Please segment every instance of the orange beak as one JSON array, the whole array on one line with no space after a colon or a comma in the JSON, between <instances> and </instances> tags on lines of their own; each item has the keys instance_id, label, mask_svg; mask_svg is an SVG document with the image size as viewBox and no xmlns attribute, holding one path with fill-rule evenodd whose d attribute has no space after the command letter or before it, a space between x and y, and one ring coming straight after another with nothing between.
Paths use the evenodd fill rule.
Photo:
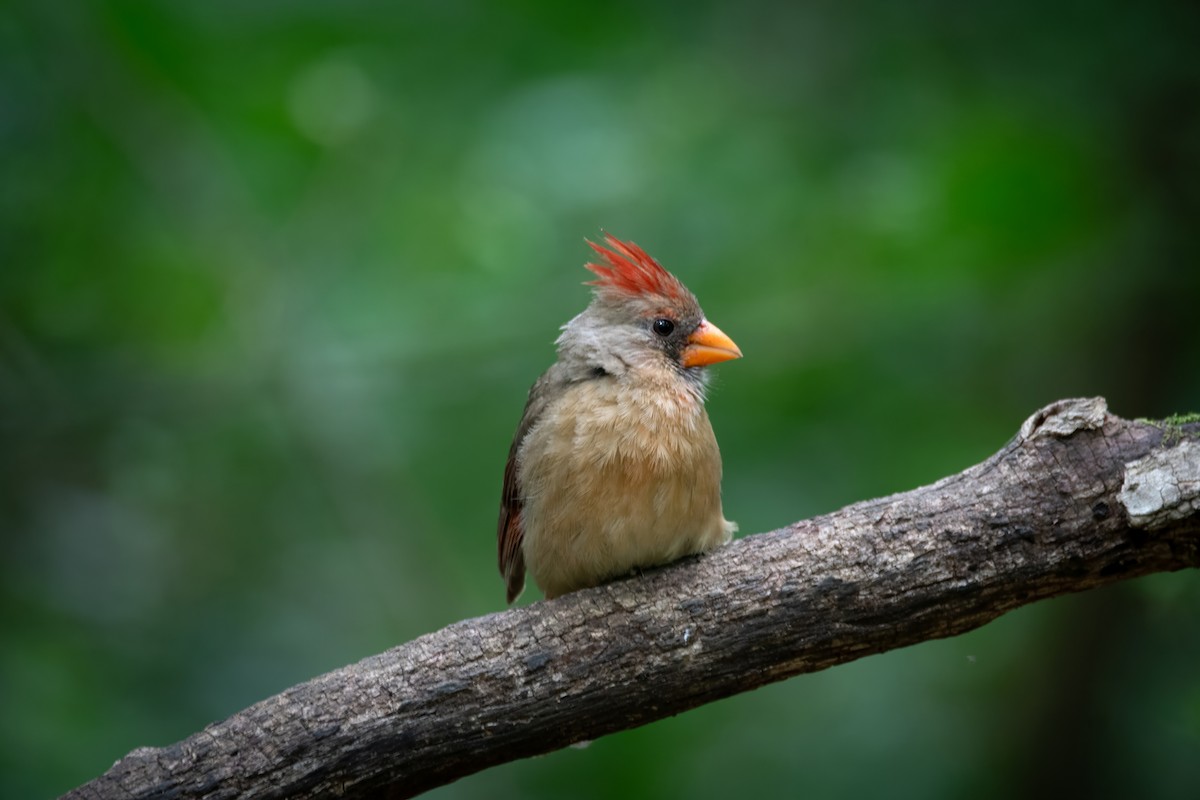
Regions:
<instances>
[{"instance_id":1,"label":"orange beak","mask_svg":"<svg viewBox=\"0 0 1200 800\"><path fill-rule=\"evenodd\" d=\"M682 352L681 362L684 367L698 367L717 363L742 357L742 352L732 340L716 326L704 319L700 325L688 338L688 345Z\"/></svg>"}]
</instances>

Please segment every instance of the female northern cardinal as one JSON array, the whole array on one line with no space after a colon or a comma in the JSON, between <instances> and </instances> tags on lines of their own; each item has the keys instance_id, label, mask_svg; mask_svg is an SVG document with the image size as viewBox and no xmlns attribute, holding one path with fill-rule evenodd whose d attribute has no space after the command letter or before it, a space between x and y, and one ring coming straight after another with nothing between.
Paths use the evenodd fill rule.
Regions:
<instances>
[{"instance_id":1,"label":"female northern cardinal","mask_svg":"<svg viewBox=\"0 0 1200 800\"><path fill-rule=\"evenodd\" d=\"M706 319L693 293L639 247L606 234L607 248L588 241L604 263L584 265L598 276L591 305L564 326L557 342L558 359L532 387L506 463L498 528L499 568L506 581L508 603L515 601L524 588L526 567L547 598L600 583L638 568L666 563L685 555L709 550L729 540L737 526L723 518L720 495L721 463L719 449L704 407L707 366L743 355L731 339Z\"/></svg>"}]
</instances>

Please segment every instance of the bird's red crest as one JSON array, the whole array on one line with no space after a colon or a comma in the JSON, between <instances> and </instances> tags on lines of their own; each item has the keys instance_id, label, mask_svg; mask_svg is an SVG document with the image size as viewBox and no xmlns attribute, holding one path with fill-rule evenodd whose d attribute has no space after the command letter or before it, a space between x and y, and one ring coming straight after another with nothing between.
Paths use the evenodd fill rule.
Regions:
<instances>
[{"instance_id":1,"label":"bird's red crest","mask_svg":"<svg viewBox=\"0 0 1200 800\"><path fill-rule=\"evenodd\" d=\"M678 279L634 243L620 240L610 234L604 233L607 247L588 241L589 246L603 259L604 264L588 263L584 266L599 277L586 283L601 289L632 295L652 294L675 300L685 297L688 291Z\"/></svg>"}]
</instances>

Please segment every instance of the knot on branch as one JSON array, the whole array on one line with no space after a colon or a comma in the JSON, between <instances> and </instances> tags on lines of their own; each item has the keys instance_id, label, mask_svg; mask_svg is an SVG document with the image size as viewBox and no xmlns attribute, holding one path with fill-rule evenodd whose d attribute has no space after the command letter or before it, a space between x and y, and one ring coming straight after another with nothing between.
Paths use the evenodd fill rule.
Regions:
<instances>
[{"instance_id":1,"label":"knot on branch","mask_svg":"<svg viewBox=\"0 0 1200 800\"><path fill-rule=\"evenodd\" d=\"M1106 400L1102 397L1078 398L1060 400L1041 409L1026 420L1021 427L1018 437L1019 441L1024 441L1037 436L1050 435L1062 437L1069 436L1081 430L1093 430L1103 426L1108 412Z\"/></svg>"}]
</instances>

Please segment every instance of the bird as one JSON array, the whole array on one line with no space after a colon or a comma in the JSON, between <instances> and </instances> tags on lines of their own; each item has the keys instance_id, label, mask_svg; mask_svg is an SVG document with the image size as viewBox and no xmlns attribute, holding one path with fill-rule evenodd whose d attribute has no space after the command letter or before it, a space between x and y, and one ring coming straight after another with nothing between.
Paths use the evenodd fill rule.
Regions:
<instances>
[{"instance_id":1,"label":"bird","mask_svg":"<svg viewBox=\"0 0 1200 800\"><path fill-rule=\"evenodd\" d=\"M705 405L709 365L743 357L734 341L706 318L695 296L670 272L638 246L605 232L603 245L585 239L599 259L583 265L597 277L587 283L594 294L587 308L561 327L556 343L557 359L532 386L506 461L497 531L499 567L510 605L522 594L527 570L547 600L689 555L709 551L729 541L738 527L724 518L721 499L722 461Z\"/></svg>"}]
</instances>

